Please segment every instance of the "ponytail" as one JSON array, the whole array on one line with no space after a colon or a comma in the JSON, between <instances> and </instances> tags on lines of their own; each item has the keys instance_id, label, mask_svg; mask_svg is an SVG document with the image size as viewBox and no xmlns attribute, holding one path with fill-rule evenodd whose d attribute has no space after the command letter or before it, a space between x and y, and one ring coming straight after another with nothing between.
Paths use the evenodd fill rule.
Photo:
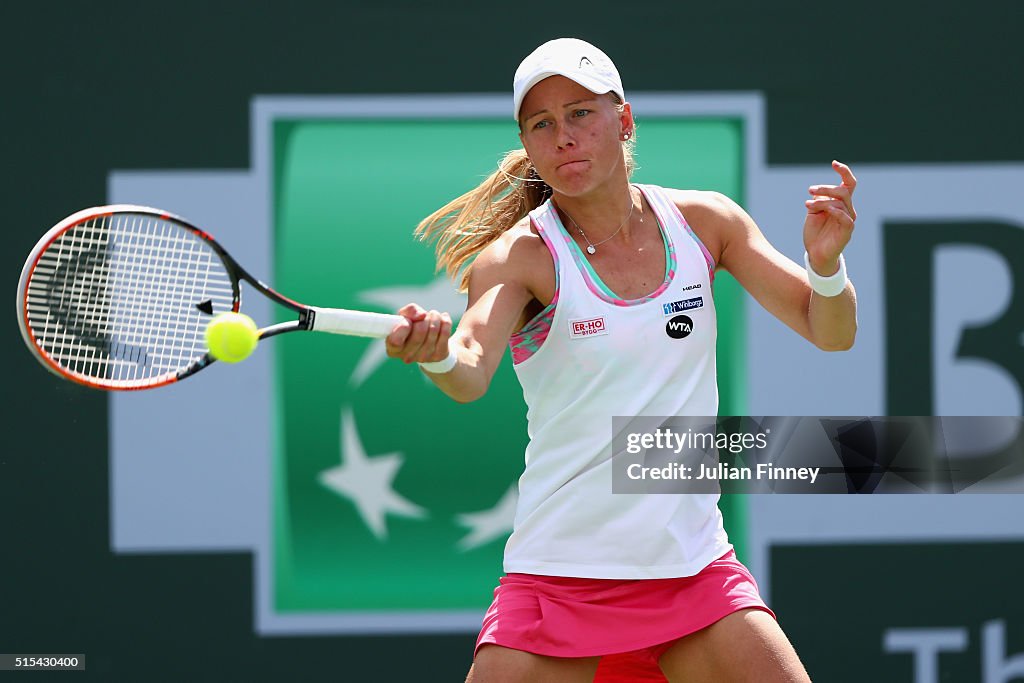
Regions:
<instances>
[{"instance_id":1,"label":"ponytail","mask_svg":"<svg viewBox=\"0 0 1024 683\"><path fill-rule=\"evenodd\" d=\"M469 269L464 267L471 259L551 196L551 189L537 174L525 150L521 148L507 153L499 164L499 168L477 187L445 205L421 221L414 234L422 240L436 239L437 270L444 269L454 281L462 270L459 282L459 291L468 290Z\"/></svg>"}]
</instances>

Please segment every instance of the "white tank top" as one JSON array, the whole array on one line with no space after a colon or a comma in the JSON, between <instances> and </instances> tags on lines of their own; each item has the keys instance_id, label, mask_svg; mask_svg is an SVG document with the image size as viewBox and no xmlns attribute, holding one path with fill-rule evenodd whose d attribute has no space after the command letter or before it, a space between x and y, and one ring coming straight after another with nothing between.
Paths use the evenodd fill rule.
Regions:
<instances>
[{"instance_id":1,"label":"white tank top","mask_svg":"<svg viewBox=\"0 0 1024 683\"><path fill-rule=\"evenodd\" d=\"M659 578L691 576L732 548L723 527L717 494L612 494L612 416L717 416L718 396L716 377L716 315L711 293L713 261L664 190L655 186L638 186L653 209L666 243L666 281L646 298L629 301L619 299L602 284L562 224L550 200L529 214L552 254L556 270L556 295L541 334L513 340L515 367L528 408L528 443L513 531L505 548L504 571L585 578ZM673 331L683 329L681 315L689 320L690 334L668 334L668 322L675 320Z\"/></svg>"}]
</instances>

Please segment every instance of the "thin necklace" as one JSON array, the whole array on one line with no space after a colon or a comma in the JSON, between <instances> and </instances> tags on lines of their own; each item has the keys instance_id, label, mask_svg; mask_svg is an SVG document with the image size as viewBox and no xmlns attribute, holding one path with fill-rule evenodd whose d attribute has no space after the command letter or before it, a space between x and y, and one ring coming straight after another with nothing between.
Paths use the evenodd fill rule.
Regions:
<instances>
[{"instance_id":1,"label":"thin necklace","mask_svg":"<svg viewBox=\"0 0 1024 683\"><path fill-rule=\"evenodd\" d=\"M593 256L597 252L597 247L615 237L629 220L633 212L634 206L631 192L630 194L630 209L626 217L614 233L604 240L595 244L590 242L586 235L569 213L563 207L562 210L576 228L587 243L586 251Z\"/></svg>"}]
</instances>

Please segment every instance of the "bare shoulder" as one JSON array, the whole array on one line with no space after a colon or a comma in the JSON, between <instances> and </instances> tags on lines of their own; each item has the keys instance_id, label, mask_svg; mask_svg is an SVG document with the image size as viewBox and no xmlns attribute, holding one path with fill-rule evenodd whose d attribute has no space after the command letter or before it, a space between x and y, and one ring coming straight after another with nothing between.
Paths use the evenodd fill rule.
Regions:
<instances>
[{"instance_id":1,"label":"bare shoulder","mask_svg":"<svg viewBox=\"0 0 1024 683\"><path fill-rule=\"evenodd\" d=\"M550 301L554 291L554 263L547 245L532 225L529 217L525 217L486 247L474 260L472 278L485 282L491 285L499 283L524 286L536 299Z\"/></svg>"},{"instance_id":2,"label":"bare shoulder","mask_svg":"<svg viewBox=\"0 0 1024 683\"><path fill-rule=\"evenodd\" d=\"M677 206L692 213L697 217L711 217L728 215L738 210L743 211L734 201L725 195L716 191L694 190L682 190L665 188L667 192Z\"/></svg>"},{"instance_id":3,"label":"bare shoulder","mask_svg":"<svg viewBox=\"0 0 1024 683\"><path fill-rule=\"evenodd\" d=\"M748 214L735 202L725 195L715 191L681 190L666 188L666 192L682 214L688 224L711 254L716 263L721 261L721 256L731 237L738 231L746 232L752 222Z\"/></svg>"}]
</instances>

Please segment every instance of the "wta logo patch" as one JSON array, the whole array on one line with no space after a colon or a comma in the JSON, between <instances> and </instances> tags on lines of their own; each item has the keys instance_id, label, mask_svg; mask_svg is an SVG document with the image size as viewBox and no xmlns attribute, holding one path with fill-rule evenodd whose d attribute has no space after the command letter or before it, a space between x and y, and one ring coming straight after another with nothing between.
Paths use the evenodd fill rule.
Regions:
<instances>
[{"instance_id":1,"label":"wta logo patch","mask_svg":"<svg viewBox=\"0 0 1024 683\"><path fill-rule=\"evenodd\" d=\"M608 333L607 327L604 317L596 317L598 318L570 320L570 334L572 338L578 338L604 335Z\"/></svg>"},{"instance_id":2,"label":"wta logo patch","mask_svg":"<svg viewBox=\"0 0 1024 683\"><path fill-rule=\"evenodd\" d=\"M689 310L700 308L703 306L703 298L699 296L692 298L663 304L663 315L671 315Z\"/></svg>"},{"instance_id":3,"label":"wta logo patch","mask_svg":"<svg viewBox=\"0 0 1024 683\"><path fill-rule=\"evenodd\" d=\"M674 339L682 339L690 335L693 330L693 322L687 315L679 315L666 322L666 332L668 336Z\"/></svg>"}]
</instances>

